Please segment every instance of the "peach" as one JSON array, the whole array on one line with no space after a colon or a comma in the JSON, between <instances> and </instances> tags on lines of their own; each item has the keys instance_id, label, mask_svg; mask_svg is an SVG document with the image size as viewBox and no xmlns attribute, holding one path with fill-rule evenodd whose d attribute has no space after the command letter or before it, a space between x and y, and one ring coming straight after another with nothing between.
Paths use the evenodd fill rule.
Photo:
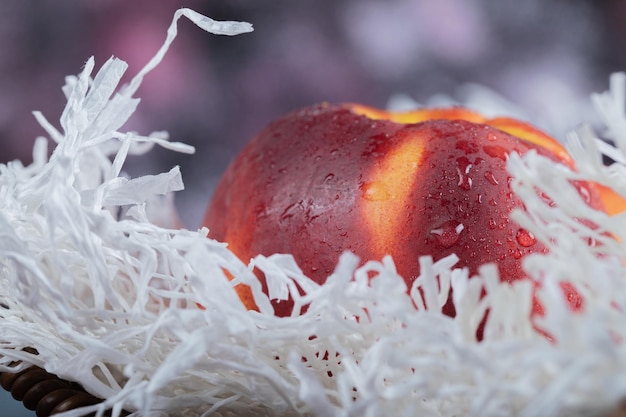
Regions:
<instances>
[{"instance_id":1,"label":"peach","mask_svg":"<svg viewBox=\"0 0 626 417\"><path fill-rule=\"evenodd\" d=\"M204 218L210 237L227 242L232 251L245 261L258 254L291 253L305 274L321 284L332 273L342 252L351 250L364 261L392 255L398 271L409 287L419 274L418 258L427 254L439 259L453 253L461 257L457 267L467 267L473 275L483 263L497 262L502 280L509 282L524 278L520 260L527 254L547 251L531 234L509 219L510 210L524 205L510 188L511 178L504 166L510 152L524 153L533 150L555 162L573 167L573 161L561 144L532 126L510 118L487 119L477 113L461 108L419 110L405 113L392 113L356 104L320 104L293 112L271 123L250 142L231 164L221 179ZM606 211L604 202L615 196L591 183L577 183L590 206ZM248 288L240 285L237 289L244 304L251 309L256 308ZM290 315L293 303L272 301L278 316ZM444 308L444 314L455 315L454 309L450 301ZM610 203L616 212L626 206L620 201Z\"/></svg>"}]
</instances>

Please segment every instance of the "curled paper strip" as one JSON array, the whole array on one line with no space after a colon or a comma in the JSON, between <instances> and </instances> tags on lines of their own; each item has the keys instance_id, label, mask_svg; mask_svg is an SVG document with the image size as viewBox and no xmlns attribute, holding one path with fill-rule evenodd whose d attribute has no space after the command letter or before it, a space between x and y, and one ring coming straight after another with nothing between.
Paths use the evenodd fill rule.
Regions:
<instances>
[{"instance_id":1,"label":"curled paper strip","mask_svg":"<svg viewBox=\"0 0 626 417\"><path fill-rule=\"evenodd\" d=\"M13 361L36 365L62 378L77 382L104 402L60 414L71 417L112 409L112 416L120 416L124 408L137 416L271 415L368 416L566 416L607 411L626 396L626 325L626 284L624 266L626 223L621 215L611 216L591 210L579 197L570 179L588 179L613 187L624 196L623 164L599 164L603 151L617 161L625 160L624 82L617 77L610 94L596 101L616 145L600 145L590 130L579 130L571 147L579 171L570 171L533 153L508 159L515 192L523 198L527 211L514 213L514 219L550 248L549 254L528 256L524 264L532 280L511 285L500 283L494 265L485 265L471 280L466 270L454 269L456 258L420 259L422 274L408 290L390 258L368 261L362 267L353 255L345 253L325 285L319 286L307 278L289 255L258 256L248 266L231 253L225 244L206 238L207 231L174 230L153 223L154 208L173 209L158 195L183 189L179 170L129 180L121 174L126 155L145 152L154 144L189 153L189 146L168 141L162 133L143 136L119 131L139 104L134 95L144 75L159 63L176 34L176 21L183 15L208 32L231 35L252 30L247 23L214 21L185 8L175 15L164 46L128 86L117 88L127 64L117 59L108 60L92 78L95 62L90 58L79 77L69 77L65 90L68 101L58 130L40 114L35 115L56 145L49 161L44 141L36 142L33 164L25 167L18 160L0 167L0 372L15 372ZM309 304L306 313L286 318L274 318L271 305L251 267L262 269L271 284L271 296L284 297L290 293L298 305ZM563 281L576 286L584 300L584 310L571 314L559 286ZM260 312L246 311L232 287L239 282L250 285ZM546 314L533 322L529 317L533 286ZM452 288L457 315L454 319L439 312ZM483 342L477 343L475 333L486 310L490 310ZM536 195L538 188L558 204L554 208ZM308 291L303 297L295 289L295 282ZM590 219L595 228L574 219ZM37 348L38 356L23 347Z\"/></svg>"}]
</instances>

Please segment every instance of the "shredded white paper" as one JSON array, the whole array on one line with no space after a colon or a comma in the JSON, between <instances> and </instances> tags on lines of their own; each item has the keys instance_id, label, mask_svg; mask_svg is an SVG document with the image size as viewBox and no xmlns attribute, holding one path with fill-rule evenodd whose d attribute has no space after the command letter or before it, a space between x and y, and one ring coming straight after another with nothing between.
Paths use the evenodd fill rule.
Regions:
<instances>
[{"instance_id":1,"label":"shredded white paper","mask_svg":"<svg viewBox=\"0 0 626 417\"><path fill-rule=\"evenodd\" d=\"M8 365L17 359L83 385L88 391L106 400L101 404L61 413L61 417L76 417L112 408L115 417L124 409L136 416L467 416L572 416L609 410L626 397L626 277L625 265L626 214L611 216L589 209L569 180L592 179L626 195L626 156L625 75L614 75L609 92L593 97L608 130L601 134L616 144L601 142L588 127L572 133L570 148L579 168L575 173L532 152L522 157L512 155L507 166L527 210L514 212L513 218L551 249L549 254L528 256L523 263L531 279L510 285L500 283L495 266L486 264L471 280L466 270L454 269L456 258L420 259L421 275L410 290L397 274L392 259L373 260L360 267L355 255L345 254L326 284L319 287L302 273L290 255L259 256L246 266L222 243L206 238L207 230L191 231L158 226L158 220L172 218L171 200L162 196L184 188L178 168L158 175L129 179L121 171L127 154L145 153L155 144L177 151L193 152L189 146L168 141L163 132L145 136L119 131L140 102L133 96L144 75L158 64L175 36L177 20L183 15L208 32L232 35L252 30L248 23L214 21L185 8L176 12L165 45L127 87L117 87L127 64L117 59L109 59L92 78L94 59L89 59L79 77L69 77L64 90L68 99L58 130L39 113L36 117L56 145L48 161L46 140L37 140L31 166L16 161L0 166L0 372L17 370ZM311 304L305 314L277 319L252 270L253 265L264 271L280 296L290 291L298 305ZM232 287L239 282L250 284L261 312L246 311ZM583 297L583 310L572 314L560 288L562 281L572 283ZM546 313L531 323L533 280L541 284L535 292ZM458 316L452 319L439 312L451 287ZM475 340L476 330L486 310L490 310L482 343ZM537 195L539 188L557 204L554 208ZM604 167L601 154L607 154L618 163ZM305 297L294 291L295 283L309 290ZM38 356L21 350L25 347L37 348ZM236 278L229 282L225 270Z\"/></svg>"}]
</instances>

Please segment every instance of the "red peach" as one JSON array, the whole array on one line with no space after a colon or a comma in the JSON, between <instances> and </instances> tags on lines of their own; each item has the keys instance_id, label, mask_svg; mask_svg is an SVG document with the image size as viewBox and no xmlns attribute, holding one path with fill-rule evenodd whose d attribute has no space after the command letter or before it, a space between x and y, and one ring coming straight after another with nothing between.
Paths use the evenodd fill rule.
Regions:
<instances>
[{"instance_id":1,"label":"red peach","mask_svg":"<svg viewBox=\"0 0 626 417\"><path fill-rule=\"evenodd\" d=\"M468 267L471 274L475 274L479 266L488 262L497 263L502 281L511 282L525 277L520 262L526 254L547 251L531 234L509 219L510 210L524 205L510 187L511 178L504 166L511 151L523 154L532 150L554 161L573 167L572 159L560 143L528 124L509 118L486 119L481 115L462 108L420 110L403 113L392 113L354 104L321 104L293 112L271 123L252 140L234 160L220 181L204 218L210 237L227 242L232 251L245 261L259 254L291 253L305 274L321 284L332 272L342 252L349 250L366 260L392 255L398 271L409 287L419 274L418 257L429 254L438 259L454 253L460 257L457 267ZM578 187L588 196L588 205L606 211L604 200L610 203L609 212L622 211L626 204L607 190L588 183L578 183ZM248 287L240 285L237 289L244 304L251 309L256 308ZM276 316L290 315L293 303L273 302ZM443 313L455 315L453 305L448 301Z\"/></svg>"}]
</instances>

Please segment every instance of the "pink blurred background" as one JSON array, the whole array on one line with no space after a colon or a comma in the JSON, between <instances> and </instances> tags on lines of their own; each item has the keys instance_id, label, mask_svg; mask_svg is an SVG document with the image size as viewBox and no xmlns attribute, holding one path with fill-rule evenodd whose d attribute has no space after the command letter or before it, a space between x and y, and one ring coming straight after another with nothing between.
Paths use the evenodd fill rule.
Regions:
<instances>
[{"instance_id":1,"label":"pink blurred background","mask_svg":"<svg viewBox=\"0 0 626 417\"><path fill-rule=\"evenodd\" d=\"M162 65L147 77L138 94L143 100L128 128L146 134L155 130L168 130L173 138L197 146L197 155L188 156L160 150L132 160L126 168L133 175L162 172L179 163L187 188L175 198L186 226L196 228L221 171L246 141L268 121L292 109L321 101L354 101L384 108L390 95L402 92L422 103L435 93L458 94L461 85L472 81L487 86L520 106L532 119L558 137L577 122L591 119L587 98L590 92L606 89L609 72L625 68L625 3L620 1L460 0L332 0L224 1L79 0L10 0L0 3L0 135L3 162L16 158L29 161L33 139L43 133L30 114L39 109L51 120L57 122L65 101L61 91L65 75L78 73L89 56L94 54L98 68L112 54L130 63L129 74L134 74L160 46L175 9L188 6L216 19L247 20L255 25L255 33L232 37L210 36L183 19L180 33Z\"/></svg>"},{"instance_id":2,"label":"pink blurred background","mask_svg":"<svg viewBox=\"0 0 626 417\"><path fill-rule=\"evenodd\" d=\"M156 130L168 130L173 138L197 146L197 155L188 156L160 150L130 161L126 168L132 175L158 173L180 164L187 189L175 198L185 225L196 228L221 172L246 141L269 121L290 110L321 101L350 101L384 107L392 94L403 93L422 103L435 93L462 94L461 86L471 81L489 87L515 103L540 125L559 138L578 122L595 120L588 107L588 94L606 89L610 72L626 69L626 2L619 0L591 1L491 0L278 0L270 2L235 0L222 1L86 0L2 0L0 10L0 163L18 158L28 163L34 138L44 133L30 113L39 110L56 123L65 103L61 89L66 75L78 73L89 56L94 55L99 68L112 54L130 63L129 75L139 70L160 46L175 9L188 6L216 19L246 20L254 24L256 32L231 38L208 35L188 22L180 21L180 34L161 66L147 77L138 94L144 100L128 128L146 134ZM30 415L19 406L10 415Z\"/></svg>"}]
</instances>

